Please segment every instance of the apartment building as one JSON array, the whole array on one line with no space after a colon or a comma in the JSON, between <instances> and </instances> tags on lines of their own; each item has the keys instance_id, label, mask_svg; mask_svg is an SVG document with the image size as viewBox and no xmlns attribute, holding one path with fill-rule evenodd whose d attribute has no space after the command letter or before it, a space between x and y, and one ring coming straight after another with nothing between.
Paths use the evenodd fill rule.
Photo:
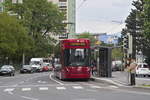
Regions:
<instances>
[{"instance_id":1,"label":"apartment building","mask_svg":"<svg viewBox=\"0 0 150 100\"><path fill-rule=\"evenodd\" d=\"M0 12L3 12L4 8L3 4L4 0L0 0Z\"/></svg>"}]
</instances>

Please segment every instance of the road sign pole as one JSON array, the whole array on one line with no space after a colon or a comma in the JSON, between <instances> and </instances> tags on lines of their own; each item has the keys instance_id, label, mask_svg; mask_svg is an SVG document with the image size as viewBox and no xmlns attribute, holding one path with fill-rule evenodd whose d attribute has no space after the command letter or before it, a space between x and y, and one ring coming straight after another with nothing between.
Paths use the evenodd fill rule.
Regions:
<instances>
[{"instance_id":1,"label":"road sign pole","mask_svg":"<svg viewBox=\"0 0 150 100\"><path fill-rule=\"evenodd\" d=\"M133 49L133 38L131 34L129 33L127 33L129 39L128 40L128 44L129 48L128 49L128 55L132 55Z\"/></svg>"}]
</instances>

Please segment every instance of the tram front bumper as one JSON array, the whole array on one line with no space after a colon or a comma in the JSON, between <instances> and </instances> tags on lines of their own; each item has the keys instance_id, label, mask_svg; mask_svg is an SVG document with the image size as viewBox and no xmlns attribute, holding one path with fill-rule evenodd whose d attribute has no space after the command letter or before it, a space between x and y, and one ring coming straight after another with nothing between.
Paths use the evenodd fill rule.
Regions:
<instances>
[{"instance_id":1,"label":"tram front bumper","mask_svg":"<svg viewBox=\"0 0 150 100\"><path fill-rule=\"evenodd\" d=\"M66 74L65 73L64 78L69 79L73 79L71 78L76 79L88 79L92 76L89 74Z\"/></svg>"}]
</instances>

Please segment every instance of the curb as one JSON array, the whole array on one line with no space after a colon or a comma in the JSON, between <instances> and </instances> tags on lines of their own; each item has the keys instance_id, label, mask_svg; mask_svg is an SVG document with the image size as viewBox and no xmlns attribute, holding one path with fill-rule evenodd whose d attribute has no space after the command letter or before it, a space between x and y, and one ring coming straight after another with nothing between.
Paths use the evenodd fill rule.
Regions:
<instances>
[{"instance_id":1,"label":"curb","mask_svg":"<svg viewBox=\"0 0 150 100\"><path fill-rule=\"evenodd\" d=\"M146 89L150 89L150 87L148 87L140 85L136 85L132 87L135 88L141 88Z\"/></svg>"},{"instance_id":2,"label":"curb","mask_svg":"<svg viewBox=\"0 0 150 100\"><path fill-rule=\"evenodd\" d=\"M102 78L92 77L93 80L100 82L106 83L111 85L120 86L126 86L118 82L116 82L108 78Z\"/></svg>"},{"instance_id":3,"label":"curb","mask_svg":"<svg viewBox=\"0 0 150 100\"><path fill-rule=\"evenodd\" d=\"M150 87L143 86L139 85L131 86L127 84L121 82L117 80L115 80L115 81L108 78L102 78L92 77L92 80L94 80L98 82L105 83L112 85L118 86L121 87L126 87L137 88L150 89Z\"/></svg>"}]
</instances>

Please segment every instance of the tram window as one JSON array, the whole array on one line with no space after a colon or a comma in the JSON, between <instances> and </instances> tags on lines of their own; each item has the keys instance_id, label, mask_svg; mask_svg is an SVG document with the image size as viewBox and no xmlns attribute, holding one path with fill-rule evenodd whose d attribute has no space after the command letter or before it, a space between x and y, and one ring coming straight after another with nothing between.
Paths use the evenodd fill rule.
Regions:
<instances>
[{"instance_id":1,"label":"tram window","mask_svg":"<svg viewBox=\"0 0 150 100\"><path fill-rule=\"evenodd\" d=\"M65 66L89 66L89 57L90 53L89 55L89 49L66 49L64 53L65 58L64 56Z\"/></svg>"}]
</instances>

